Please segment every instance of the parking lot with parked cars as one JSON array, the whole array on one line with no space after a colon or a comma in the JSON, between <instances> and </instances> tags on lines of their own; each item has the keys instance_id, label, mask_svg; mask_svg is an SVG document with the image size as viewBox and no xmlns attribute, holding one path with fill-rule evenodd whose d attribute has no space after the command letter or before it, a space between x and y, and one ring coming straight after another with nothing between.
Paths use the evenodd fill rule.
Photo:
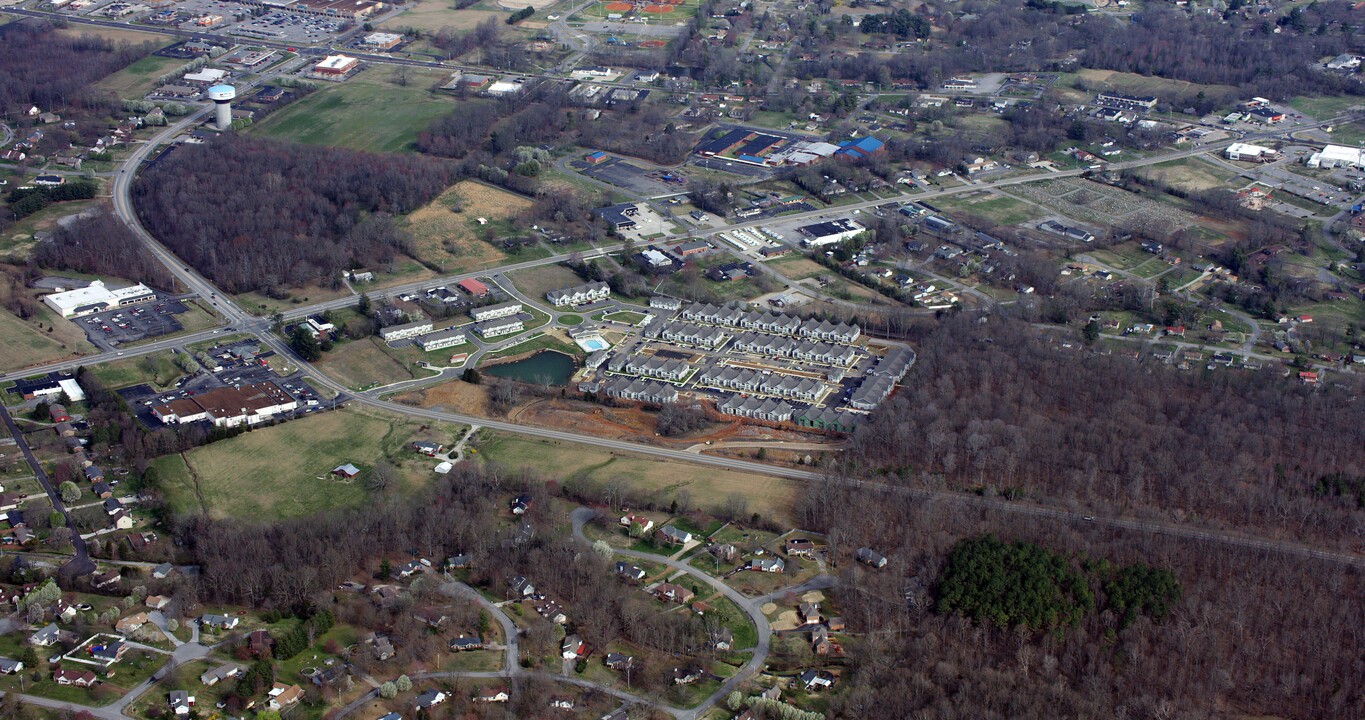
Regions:
<instances>
[{"instance_id":1,"label":"parking lot with parked cars","mask_svg":"<svg viewBox=\"0 0 1365 720\"><path fill-rule=\"evenodd\" d=\"M75 321L86 333L90 341L99 348L106 351L128 343L182 331L183 326L175 316L187 312L188 308L180 300L159 295L154 302L98 313L80 318Z\"/></svg>"},{"instance_id":2,"label":"parking lot with parked cars","mask_svg":"<svg viewBox=\"0 0 1365 720\"><path fill-rule=\"evenodd\" d=\"M250 341L230 342L192 351L198 368L194 374L180 379L172 387L159 391L147 384L131 386L118 391L146 426L154 428L162 425L151 413L152 407L222 387L238 387L272 381L297 401L299 406L294 415L301 416L334 406L343 399L326 400L315 390L303 381L303 375L297 371L285 376L278 375L270 366L274 351L262 350L257 343Z\"/></svg>"}]
</instances>

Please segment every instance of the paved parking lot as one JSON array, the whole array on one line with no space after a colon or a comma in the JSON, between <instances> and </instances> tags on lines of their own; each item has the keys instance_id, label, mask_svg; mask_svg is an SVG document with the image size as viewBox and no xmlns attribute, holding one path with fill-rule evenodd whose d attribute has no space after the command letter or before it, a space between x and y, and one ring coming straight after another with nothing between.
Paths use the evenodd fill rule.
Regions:
<instances>
[{"instance_id":1,"label":"paved parking lot","mask_svg":"<svg viewBox=\"0 0 1365 720\"><path fill-rule=\"evenodd\" d=\"M180 300L159 295L156 301L86 316L74 320L86 333L90 341L102 350L108 350L128 343L178 332L184 328L175 316L189 310Z\"/></svg>"},{"instance_id":2,"label":"paved parking lot","mask_svg":"<svg viewBox=\"0 0 1365 720\"><path fill-rule=\"evenodd\" d=\"M156 405L188 397L221 387L238 387L265 382L273 382L299 402L299 408L295 414L301 416L332 406L344 398L326 401L310 386L303 382L302 373L296 372L282 378L264 364L274 355L273 351L260 352L260 346L250 340L237 343L218 345L195 353L199 369L195 374L181 379L171 388L160 392L148 385L131 386L118 391L145 425L152 428L160 427L161 423L151 414L151 408ZM204 357L211 359L211 364L205 368Z\"/></svg>"},{"instance_id":3,"label":"paved parking lot","mask_svg":"<svg viewBox=\"0 0 1365 720\"><path fill-rule=\"evenodd\" d=\"M641 195L655 195L679 191L685 188L685 181L670 183L664 182L660 177L662 173L650 171L619 158L614 157L596 165L591 165L582 161L573 161L570 165L584 174L600 181L630 190Z\"/></svg>"}]
</instances>

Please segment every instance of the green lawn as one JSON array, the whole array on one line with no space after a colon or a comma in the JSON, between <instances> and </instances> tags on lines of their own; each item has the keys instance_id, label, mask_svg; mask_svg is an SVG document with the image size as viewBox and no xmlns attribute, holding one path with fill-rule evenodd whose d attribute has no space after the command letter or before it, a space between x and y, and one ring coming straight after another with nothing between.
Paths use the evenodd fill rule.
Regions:
<instances>
[{"instance_id":1,"label":"green lawn","mask_svg":"<svg viewBox=\"0 0 1365 720\"><path fill-rule=\"evenodd\" d=\"M947 212L958 211L982 217L998 225L1013 225L1042 217L1046 214L1036 206L1005 196L994 195L989 197L957 198L940 199L934 203Z\"/></svg>"},{"instance_id":2,"label":"green lawn","mask_svg":"<svg viewBox=\"0 0 1365 720\"><path fill-rule=\"evenodd\" d=\"M97 88L109 91L124 99L140 99L154 88L159 77L187 63L184 59L170 58L150 55L137 61L123 69L104 78L96 84Z\"/></svg>"},{"instance_id":3,"label":"green lawn","mask_svg":"<svg viewBox=\"0 0 1365 720\"><path fill-rule=\"evenodd\" d=\"M316 145L331 145L365 150L389 152L408 150L420 132L451 110L456 99L433 92L430 88L446 74L411 70L407 87L396 84L391 69L375 67L363 70L356 76L340 84L331 84L271 115L251 128L249 132Z\"/></svg>"},{"instance_id":4,"label":"green lawn","mask_svg":"<svg viewBox=\"0 0 1365 720\"><path fill-rule=\"evenodd\" d=\"M163 351L140 357L95 365L90 368L91 372L108 387L114 389L145 383L150 384L159 389L164 389L176 380L187 374L174 362L176 355L170 351Z\"/></svg>"},{"instance_id":5,"label":"green lawn","mask_svg":"<svg viewBox=\"0 0 1365 720\"><path fill-rule=\"evenodd\" d=\"M1336 144L1358 147L1361 143L1365 143L1365 122L1356 122L1341 125L1334 128L1332 134L1332 142Z\"/></svg>"},{"instance_id":6,"label":"green lawn","mask_svg":"<svg viewBox=\"0 0 1365 720\"><path fill-rule=\"evenodd\" d=\"M395 483L402 488L416 487L431 476L429 461L403 449L417 431L417 424L350 409L324 413L251 432L192 450L186 456L168 455L153 462L161 478L160 484L174 513L196 513L202 511L216 517L239 517L258 521L307 515L332 508L357 505L369 501L368 481L376 463L386 460L395 465ZM346 481L330 474L333 467L351 462L363 470L360 476Z\"/></svg>"},{"instance_id":7,"label":"green lawn","mask_svg":"<svg viewBox=\"0 0 1365 720\"><path fill-rule=\"evenodd\" d=\"M1314 119L1328 119L1342 114L1354 106L1365 104L1365 100L1358 97L1348 96L1302 96L1293 98L1289 102L1290 106L1307 116Z\"/></svg>"},{"instance_id":8,"label":"green lawn","mask_svg":"<svg viewBox=\"0 0 1365 720\"><path fill-rule=\"evenodd\" d=\"M645 318L645 314L631 311L619 311L604 315L602 319L630 325L635 325Z\"/></svg>"},{"instance_id":9,"label":"green lawn","mask_svg":"<svg viewBox=\"0 0 1365 720\"><path fill-rule=\"evenodd\" d=\"M579 325L583 323L583 317L575 314L568 314L560 316L559 320L560 324L568 326Z\"/></svg>"}]
</instances>

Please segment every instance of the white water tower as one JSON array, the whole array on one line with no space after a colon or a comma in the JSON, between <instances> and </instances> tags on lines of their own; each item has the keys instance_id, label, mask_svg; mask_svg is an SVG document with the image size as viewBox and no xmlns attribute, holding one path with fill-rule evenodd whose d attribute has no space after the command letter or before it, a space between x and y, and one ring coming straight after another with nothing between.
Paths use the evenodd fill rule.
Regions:
<instances>
[{"instance_id":1,"label":"white water tower","mask_svg":"<svg viewBox=\"0 0 1365 720\"><path fill-rule=\"evenodd\" d=\"M221 84L213 86L208 89L208 98L216 104L216 125L219 130L226 131L231 127L232 119L230 102L236 97L236 90L232 85Z\"/></svg>"}]
</instances>

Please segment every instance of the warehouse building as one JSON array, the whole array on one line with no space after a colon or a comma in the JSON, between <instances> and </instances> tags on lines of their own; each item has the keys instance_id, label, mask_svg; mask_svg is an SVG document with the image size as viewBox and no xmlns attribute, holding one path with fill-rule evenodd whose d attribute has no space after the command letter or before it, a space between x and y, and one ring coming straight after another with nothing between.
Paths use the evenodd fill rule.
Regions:
<instances>
[{"instance_id":1,"label":"warehouse building","mask_svg":"<svg viewBox=\"0 0 1365 720\"><path fill-rule=\"evenodd\" d=\"M1365 169L1365 149L1333 145L1326 145L1322 151L1317 152L1310 156L1306 163L1309 168L1328 168L1347 167L1359 169Z\"/></svg>"},{"instance_id":2,"label":"warehouse building","mask_svg":"<svg viewBox=\"0 0 1365 720\"><path fill-rule=\"evenodd\" d=\"M838 243L856 236L865 231L864 227L851 219L838 219L800 227L799 231L804 235L803 245L807 247L821 247L826 245Z\"/></svg>"},{"instance_id":3,"label":"warehouse building","mask_svg":"<svg viewBox=\"0 0 1365 720\"><path fill-rule=\"evenodd\" d=\"M48 295L43 298L45 303L65 318L78 317L104 311L152 301L156 298L155 291L140 283L129 287L113 290L109 290L101 280L94 280L87 287Z\"/></svg>"},{"instance_id":4,"label":"warehouse building","mask_svg":"<svg viewBox=\"0 0 1365 720\"><path fill-rule=\"evenodd\" d=\"M165 424L183 424L206 420L219 427L234 427L261 423L276 415L294 410L298 407L297 401L272 382L257 383L239 388L229 387L219 388L153 407L152 414Z\"/></svg>"}]
</instances>

